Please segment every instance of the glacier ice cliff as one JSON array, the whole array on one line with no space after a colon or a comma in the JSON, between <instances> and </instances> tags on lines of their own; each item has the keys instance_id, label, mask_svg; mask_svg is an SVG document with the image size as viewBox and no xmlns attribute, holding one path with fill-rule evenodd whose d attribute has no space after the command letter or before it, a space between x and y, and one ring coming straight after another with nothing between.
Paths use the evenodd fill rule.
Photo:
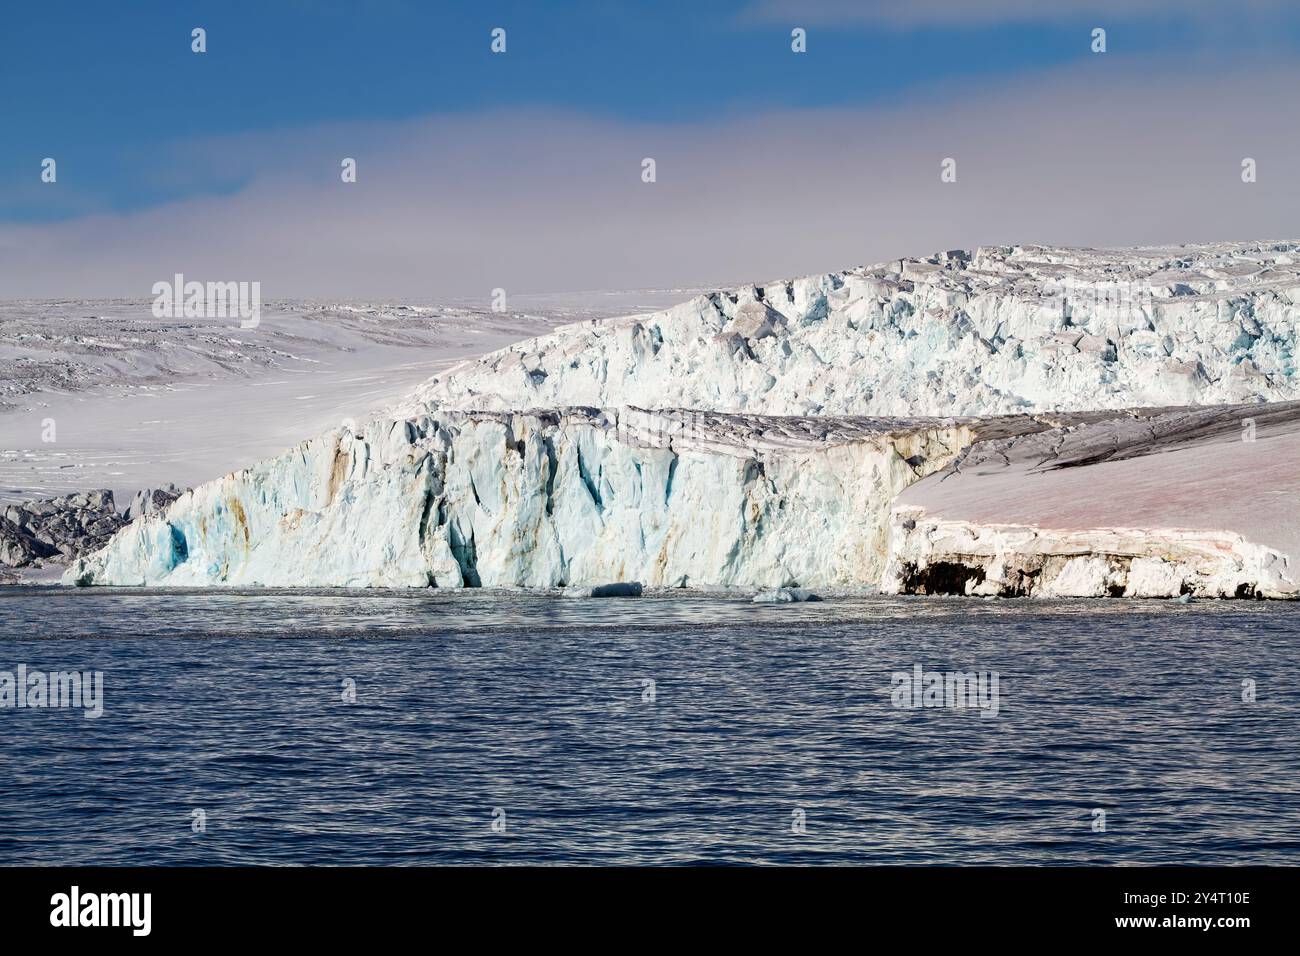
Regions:
<instances>
[{"instance_id":1,"label":"glacier ice cliff","mask_svg":"<svg viewBox=\"0 0 1300 956\"><path fill-rule=\"evenodd\" d=\"M974 435L970 425L956 420L912 421L770 418L631 409L607 412L575 408L552 412L508 413L446 411L419 419L372 422L359 432L344 428L311 440L277 458L190 490L161 515L147 517L68 570L67 581L80 584L181 585L524 587L588 586L634 579L651 586L858 585L878 581L885 564L890 501L904 486L951 461ZM1000 431L1043 427L1030 418L999 424Z\"/></svg>"},{"instance_id":2,"label":"glacier ice cliff","mask_svg":"<svg viewBox=\"0 0 1300 956\"><path fill-rule=\"evenodd\" d=\"M343 426L243 471L203 484L70 567L64 582L82 584L445 587L588 587L622 580L667 587L846 587L904 592L1062 596L1296 596L1300 546L1295 477L1300 471L1295 344L1300 305L1300 243L1276 242L1102 251L1013 246L952 253L706 295L660 313L566 327L447 370L365 426Z\"/></svg>"}]
</instances>

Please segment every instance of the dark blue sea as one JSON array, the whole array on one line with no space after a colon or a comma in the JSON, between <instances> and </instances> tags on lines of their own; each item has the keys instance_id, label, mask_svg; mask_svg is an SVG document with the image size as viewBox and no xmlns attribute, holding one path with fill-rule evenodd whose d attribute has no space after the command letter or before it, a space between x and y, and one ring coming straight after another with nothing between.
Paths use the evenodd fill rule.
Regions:
<instances>
[{"instance_id":1,"label":"dark blue sea","mask_svg":"<svg viewBox=\"0 0 1300 956\"><path fill-rule=\"evenodd\" d=\"M0 708L0 864L865 864L1300 863L1300 605L1262 602L1161 602L849 598L771 607L736 598L659 596L607 601L487 592L192 592L0 588L0 671L102 671L103 716L86 720L81 709ZM999 673L999 713L990 719L970 707L895 707L891 674L923 670Z\"/></svg>"}]
</instances>

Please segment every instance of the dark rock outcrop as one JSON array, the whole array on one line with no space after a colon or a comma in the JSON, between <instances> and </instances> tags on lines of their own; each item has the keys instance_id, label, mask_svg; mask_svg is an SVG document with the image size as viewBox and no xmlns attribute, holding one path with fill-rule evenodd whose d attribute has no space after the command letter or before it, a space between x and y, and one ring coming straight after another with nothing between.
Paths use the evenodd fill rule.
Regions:
<instances>
[{"instance_id":1,"label":"dark rock outcrop","mask_svg":"<svg viewBox=\"0 0 1300 956\"><path fill-rule=\"evenodd\" d=\"M144 516L161 512L169 505L178 498L181 492L173 483L166 486L154 489L142 489L136 493L131 502L123 512L123 516L128 522Z\"/></svg>"},{"instance_id":2,"label":"dark rock outcrop","mask_svg":"<svg viewBox=\"0 0 1300 956\"><path fill-rule=\"evenodd\" d=\"M0 563L11 568L38 566L47 562L63 564L78 556L101 548L128 521L116 511L112 491L103 489L55 498L7 505L0 514Z\"/></svg>"}]
</instances>

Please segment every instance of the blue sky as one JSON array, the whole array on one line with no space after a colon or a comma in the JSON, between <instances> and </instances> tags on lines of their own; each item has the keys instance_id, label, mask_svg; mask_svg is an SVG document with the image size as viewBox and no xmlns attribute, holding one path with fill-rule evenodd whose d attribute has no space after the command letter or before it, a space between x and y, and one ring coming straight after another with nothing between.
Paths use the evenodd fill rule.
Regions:
<instances>
[{"instance_id":1,"label":"blue sky","mask_svg":"<svg viewBox=\"0 0 1300 956\"><path fill-rule=\"evenodd\" d=\"M1068 6L1047 23L1013 19L948 25L938 11L929 22L897 25L816 12L818 4L767 13L741 2L420 3L413 0L185 3L167 0L125 3L25 4L7 11L0 63L7 98L5 143L0 165L0 221L43 221L107 210L123 211L193 195L237 190L247 174L159 169L149 161L167 145L184 139L342 121L395 119L509 107L555 107L630 120L675 121L734 116L754 109L832 107L889 103L918 90L961 87L1088 59L1088 33L1100 15ZM1157 58L1203 51L1227 53L1225 35L1236 33L1277 56L1295 55L1300 15L1267 15L1267 29L1231 16L1213 26L1157 7L1156 12L1106 19L1112 56ZM29 188L40 160L56 156L69 196ZM791 56L789 28L804 22L812 55ZM492 56L487 34L496 25L508 30L508 55ZM208 29L208 53L193 55L188 34L195 25Z\"/></svg>"},{"instance_id":2,"label":"blue sky","mask_svg":"<svg viewBox=\"0 0 1300 956\"><path fill-rule=\"evenodd\" d=\"M177 266L271 270L257 233L298 248L302 263L283 261L282 290L426 294L508 281L540 289L725 280L764 270L811 270L983 241L1138 242L1276 231L1294 210L1294 191L1276 175L1299 160L1285 131L1297 127L1295 74L1300 64L1300 5L1274 0L898 0L796 0L498 3L131 0L8 6L0 33L0 86L5 92L5 131L0 154L0 294L130 293L153 274ZM1267 173L1251 193L1232 192L1238 158L1254 150ZM933 165L949 154L965 159L961 189L935 193ZM645 192L635 176L614 182L647 154L665 161L654 193ZM768 196L804 197L798 219L774 229ZM704 214L725 226L726 243L688 245ZM337 190L339 156L356 156L363 176L349 194ZM248 235L203 233L193 222L246 223ZM1092 27L1105 26L1109 51L1100 57L1089 49ZM489 31L508 30L507 54L489 52ZM808 29L808 53L789 50L794 25ZM190 52L190 29L207 29L208 53ZM40 183L40 161L58 160L58 183ZM1139 156L1146 167L1166 167L1155 185L1134 172ZM1183 198L1200 191L1209 198L1194 218ZM417 266L433 277L410 285L403 279Z\"/></svg>"}]
</instances>

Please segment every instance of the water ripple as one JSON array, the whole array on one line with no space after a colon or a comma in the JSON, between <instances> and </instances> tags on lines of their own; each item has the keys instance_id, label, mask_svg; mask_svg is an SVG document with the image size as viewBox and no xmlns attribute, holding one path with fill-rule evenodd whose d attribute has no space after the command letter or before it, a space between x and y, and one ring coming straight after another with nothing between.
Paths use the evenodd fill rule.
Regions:
<instances>
[{"instance_id":1,"label":"water ripple","mask_svg":"<svg viewBox=\"0 0 1300 956\"><path fill-rule=\"evenodd\" d=\"M749 863L1300 863L1300 673L1295 652L1300 606L1264 603L1054 602L840 597L817 605L762 606L737 597L656 595L636 601L576 601L535 594L416 592L141 592L8 589L0 593L0 669L103 670L106 712L95 721L68 710L0 709L0 766L9 781L0 800L0 862L112 864ZM890 675L919 663L931 670L997 670L1001 681L1000 715L892 707ZM1257 700L1242 701L1242 680L1255 680ZM192 832L193 810L204 811L206 832ZM355 704L342 699L345 678L357 688ZM1095 811L1106 811L1106 832L1094 832Z\"/></svg>"}]
</instances>

